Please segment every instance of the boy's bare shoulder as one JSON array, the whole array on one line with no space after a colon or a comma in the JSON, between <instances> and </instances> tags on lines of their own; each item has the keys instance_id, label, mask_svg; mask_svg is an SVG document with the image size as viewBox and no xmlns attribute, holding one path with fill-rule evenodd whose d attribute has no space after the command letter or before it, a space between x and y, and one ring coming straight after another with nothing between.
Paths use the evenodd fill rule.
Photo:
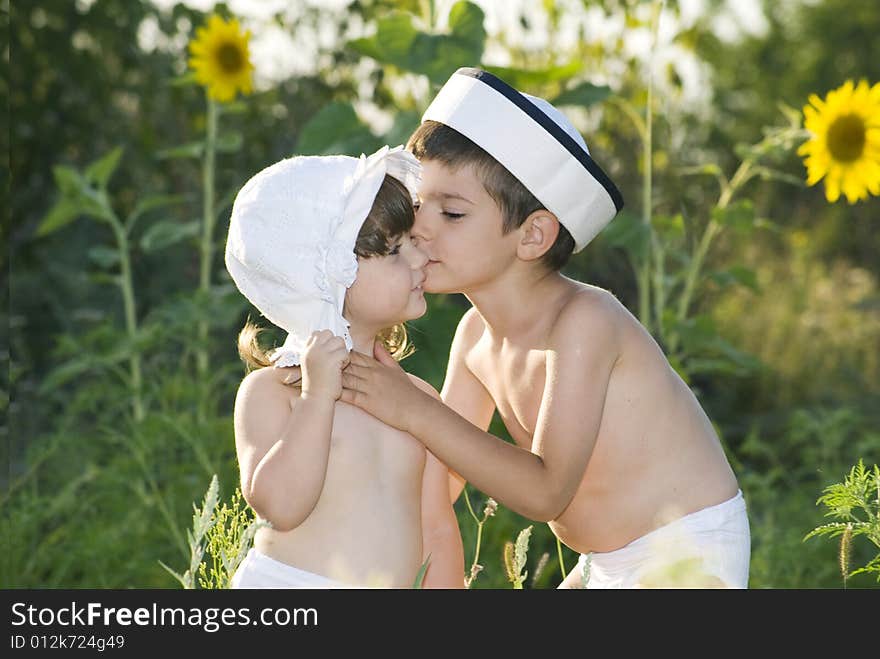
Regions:
<instances>
[{"instance_id":1,"label":"boy's bare shoulder","mask_svg":"<svg viewBox=\"0 0 880 659\"><path fill-rule=\"evenodd\" d=\"M453 339L452 351L465 351L474 345L482 335L485 330L485 323L475 307L470 307L462 316L459 321Z\"/></svg>"},{"instance_id":2,"label":"boy's bare shoulder","mask_svg":"<svg viewBox=\"0 0 880 659\"><path fill-rule=\"evenodd\" d=\"M469 335L478 337L485 330L485 323L482 317L473 306L466 310L459 321L457 330Z\"/></svg>"},{"instance_id":3,"label":"boy's bare shoulder","mask_svg":"<svg viewBox=\"0 0 880 659\"><path fill-rule=\"evenodd\" d=\"M602 344L613 344L615 339L619 334L625 321L624 307L611 292L599 287L584 284L580 286L566 299L552 325L550 336L553 343L574 347L588 345L595 347Z\"/></svg>"},{"instance_id":4,"label":"boy's bare shoulder","mask_svg":"<svg viewBox=\"0 0 880 659\"><path fill-rule=\"evenodd\" d=\"M422 390L428 393L435 398L440 399L440 394L432 385L423 379L411 373L407 373L408 376L413 384Z\"/></svg>"}]
</instances>

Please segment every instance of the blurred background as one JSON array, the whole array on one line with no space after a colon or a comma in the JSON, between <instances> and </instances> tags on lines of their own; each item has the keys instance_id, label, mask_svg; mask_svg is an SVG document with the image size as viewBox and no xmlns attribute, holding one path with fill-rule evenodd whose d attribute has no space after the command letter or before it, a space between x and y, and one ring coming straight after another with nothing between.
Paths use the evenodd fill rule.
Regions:
<instances>
[{"instance_id":1,"label":"blurred background","mask_svg":"<svg viewBox=\"0 0 880 659\"><path fill-rule=\"evenodd\" d=\"M880 200L828 202L822 184L808 186L801 156L803 105L850 80L880 83L880 4L863 0L514 1L357 0L223 3L132 0L5 0L1 4L9 35L3 84L9 99L8 207L8 402L2 495L4 548L0 582L7 588L179 588L160 562L182 571L190 563L187 529L214 473L227 500L238 485L232 422L232 401L245 369L236 352L236 336L248 316L268 327L269 346L284 338L238 294L221 261L231 202L239 187L257 170L291 154L359 153L405 142L438 87L460 66L484 66L523 91L550 99L566 112L626 199L625 211L565 268L566 275L610 289L653 333L712 418L744 491L752 527L751 588L879 587L872 573L842 579L837 542L804 535L827 520L817 500L827 486L841 481L861 458L870 466L880 461ZM557 545L546 524L531 522L502 507L482 523L480 555L474 556L478 526L463 497L456 503L468 567L479 558L471 588L509 588L502 548L531 525L525 588L554 588L561 578ZM225 102L211 101L190 73L188 46L213 12L247 30L253 88ZM461 296L432 295L426 316L408 325L416 350L403 366L441 389L453 328L470 303ZM852 540L851 566L868 564L878 549L863 537ZM467 495L479 519L487 496L468 486ZM578 555L562 546L561 559L570 570ZM491 431L510 439L496 417Z\"/></svg>"}]
</instances>

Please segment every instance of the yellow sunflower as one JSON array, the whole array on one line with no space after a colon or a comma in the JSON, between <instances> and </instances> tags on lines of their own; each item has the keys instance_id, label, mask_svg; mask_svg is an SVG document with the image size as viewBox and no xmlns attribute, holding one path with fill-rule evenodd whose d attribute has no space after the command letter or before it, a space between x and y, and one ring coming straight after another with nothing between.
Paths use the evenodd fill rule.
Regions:
<instances>
[{"instance_id":1,"label":"yellow sunflower","mask_svg":"<svg viewBox=\"0 0 880 659\"><path fill-rule=\"evenodd\" d=\"M207 26L198 28L194 39L188 44L191 55L189 63L195 72L197 81L206 88L209 96L220 102L232 101L239 89L243 94L251 94L253 65L250 60L248 42L251 35L250 31L241 32L238 20L225 21L217 15L212 15L209 19Z\"/></svg>"},{"instance_id":2,"label":"yellow sunflower","mask_svg":"<svg viewBox=\"0 0 880 659\"><path fill-rule=\"evenodd\" d=\"M805 127L813 136L797 150L803 156L808 175L807 184L812 186L825 177L825 191L828 202L836 202L842 191L850 204L868 197L868 193L880 196L880 83L870 86L864 79L855 87L852 80L829 92L824 100L814 94L809 97L810 104L804 107Z\"/></svg>"}]
</instances>

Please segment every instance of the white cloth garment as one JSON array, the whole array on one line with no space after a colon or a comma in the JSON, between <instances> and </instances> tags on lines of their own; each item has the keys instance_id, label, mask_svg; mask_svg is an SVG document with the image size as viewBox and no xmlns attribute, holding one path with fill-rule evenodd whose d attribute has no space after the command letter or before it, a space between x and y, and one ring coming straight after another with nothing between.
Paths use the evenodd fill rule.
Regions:
<instances>
[{"instance_id":1,"label":"white cloth garment","mask_svg":"<svg viewBox=\"0 0 880 659\"><path fill-rule=\"evenodd\" d=\"M225 251L225 265L240 292L270 321L288 333L285 341L270 357L275 367L299 366L301 353L309 336L315 331L327 329L344 339L349 350L353 347L347 323L342 314L346 289L354 282L357 272L357 258L354 252L355 242L386 174L402 181L415 201L421 168L416 158L400 146L392 148L385 146L369 156L297 156L276 162L254 175L239 191L233 204Z\"/></svg>"},{"instance_id":2,"label":"white cloth garment","mask_svg":"<svg viewBox=\"0 0 880 659\"><path fill-rule=\"evenodd\" d=\"M615 551L581 554L578 564L579 573L585 573L586 587L594 589L629 588L675 588L722 587L744 589L748 588L750 553L750 530L744 498L740 490L732 499L684 516L645 535Z\"/></svg>"},{"instance_id":3,"label":"white cloth garment","mask_svg":"<svg viewBox=\"0 0 880 659\"><path fill-rule=\"evenodd\" d=\"M232 589L282 589L286 588L295 589L319 589L352 588L356 587L344 584L324 576L315 574L278 561L259 552L255 548L251 548L234 574L230 585Z\"/></svg>"},{"instance_id":4,"label":"white cloth garment","mask_svg":"<svg viewBox=\"0 0 880 659\"><path fill-rule=\"evenodd\" d=\"M592 158L582 136L561 111L546 100L519 92L492 74L477 68L461 68L450 77L423 114L422 121L433 120L453 128L479 146L508 170L548 209L571 234L575 242L574 253L580 251L613 219L623 206L623 197L612 181Z\"/></svg>"}]
</instances>

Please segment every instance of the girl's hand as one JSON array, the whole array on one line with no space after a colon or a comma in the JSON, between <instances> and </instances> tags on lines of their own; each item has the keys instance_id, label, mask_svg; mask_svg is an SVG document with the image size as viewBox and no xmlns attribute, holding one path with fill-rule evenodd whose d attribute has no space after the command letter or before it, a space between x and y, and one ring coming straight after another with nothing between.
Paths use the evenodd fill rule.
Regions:
<instances>
[{"instance_id":1,"label":"girl's hand","mask_svg":"<svg viewBox=\"0 0 880 659\"><path fill-rule=\"evenodd\" d=\"M302 396L325 397L334 401L339 400L342 394L342 371L349 363L349 352L346 347L345 341L328 330L322 330L313 333L307 341L301 357L302 375Z\"/></svg>"}]
</instances>

